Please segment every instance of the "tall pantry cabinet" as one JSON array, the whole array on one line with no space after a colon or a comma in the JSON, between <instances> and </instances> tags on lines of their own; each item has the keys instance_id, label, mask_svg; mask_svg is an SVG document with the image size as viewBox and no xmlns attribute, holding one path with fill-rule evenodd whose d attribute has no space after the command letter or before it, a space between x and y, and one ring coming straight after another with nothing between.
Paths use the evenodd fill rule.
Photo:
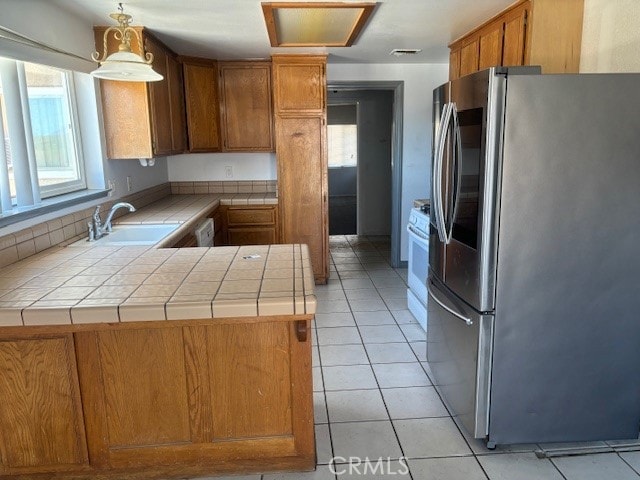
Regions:
<instances>
[{"instance_id":1,"label":"tall pantry cabinet","mask_svg":"<svg viewBox=\"0 0 640 480\"><path fill-rule=\"evenodd\" d=\"M273 55L272 61L275 120L276 154L278 166L278 192L282 243L303 243L308 244L316 283L326 283L328 276L328 175L326 141L326 55Z\"/></svg>"}]
</instances>

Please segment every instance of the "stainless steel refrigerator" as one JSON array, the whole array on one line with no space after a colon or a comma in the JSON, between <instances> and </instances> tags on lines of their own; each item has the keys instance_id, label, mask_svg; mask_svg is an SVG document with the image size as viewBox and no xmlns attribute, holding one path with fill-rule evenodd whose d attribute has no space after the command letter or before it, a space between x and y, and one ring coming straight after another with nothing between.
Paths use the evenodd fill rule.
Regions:
<instances>
[{"instance_id":1,"label":"stainless steel refrigerator","mask_svg":"<svg viewBox=\"0 0 640 480\"><path fill-rule=\"evenodd\" d=\"M488 445L530 442L555 442L637 438L640 424L640 74L540 75L532 69L489 69L447 83L434 91L434 138L430 240L427 357L437 387L455 416L474 437L487 439Z\"/></svg>"}]
</instances>

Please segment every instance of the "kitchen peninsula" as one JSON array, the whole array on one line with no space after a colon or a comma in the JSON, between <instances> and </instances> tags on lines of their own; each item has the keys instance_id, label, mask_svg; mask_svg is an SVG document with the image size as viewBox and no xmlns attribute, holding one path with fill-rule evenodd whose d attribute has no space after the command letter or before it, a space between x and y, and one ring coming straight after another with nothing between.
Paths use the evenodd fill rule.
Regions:
<instances>
[{"instance_id":1,"label":"kitchen peninsula","mask_svg":"<svg viewBox=\"0 0 640 480\"><path fill-rule=\"evenodd\" d=\"M307 246L297 244L202 248L107 247L55 247L3 269L0 317L0 393L4 406L0 411L0 477L5 478L162 478L263 471L310 470L315 467L311 367L311 323L315 309L314 283Z\"/></svg>"}]
</instances>

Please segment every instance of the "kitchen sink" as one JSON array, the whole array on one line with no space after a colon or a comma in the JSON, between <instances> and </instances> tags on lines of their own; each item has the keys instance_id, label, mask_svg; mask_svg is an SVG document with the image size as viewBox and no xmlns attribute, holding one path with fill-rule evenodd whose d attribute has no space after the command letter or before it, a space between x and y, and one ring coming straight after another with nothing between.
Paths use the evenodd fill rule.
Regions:
<instances>
[{"instance_id":1,"label":"kitchen sink","mask_svg":"<svg viewBox=\"0 0 640 480\"><path fill-rule=\"evenodd\" d=\"M99 239L89 243L85 238L70 245L72 246L87 246L92 245L115 246L123 246L152 245L157 243L179 228L179 224L123 224L114 226L112 232L103 236Z\"/></svg>"}]
</instances>

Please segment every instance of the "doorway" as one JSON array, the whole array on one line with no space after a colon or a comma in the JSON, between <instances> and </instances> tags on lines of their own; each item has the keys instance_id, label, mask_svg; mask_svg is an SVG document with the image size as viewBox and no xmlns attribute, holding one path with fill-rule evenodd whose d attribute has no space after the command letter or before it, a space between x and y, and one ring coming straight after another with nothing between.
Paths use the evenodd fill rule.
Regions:
<instances>
[{"instance_id":1,"label":"doorway","mask_svg":"<svg viewBox=\"0 0 640 480\"><path fill-rule=\"evenodd\" d=\"M358 134L357 103L327 105L327 112L328 178L329 194L329 235L357 235L357 181L358 159Z\"/></svg>"},{"instance_id":2,"label":"doorway","mask_svg":"<svg viewBox=\"0 0 640 480\"><path fill-rule=\"evenodd\" d=\"M332 127L346 132L349 128L358 137L354 164L342 167L329 167L329 226L330 234L354 234L366 236L391 237L391 266L400 268L400 238L401 174L402 82L337 82L328 85L328 131L333 124L351 125L355 113L356 127ZM338 217L339 213L350 220L350 231L342 233L341 229L344 224L332 229L332 218ZM347 195L355 186L355 197ZM328 141L329 148L328 157L332 156L331 146Z\"/></svg>"}]
</instances>

